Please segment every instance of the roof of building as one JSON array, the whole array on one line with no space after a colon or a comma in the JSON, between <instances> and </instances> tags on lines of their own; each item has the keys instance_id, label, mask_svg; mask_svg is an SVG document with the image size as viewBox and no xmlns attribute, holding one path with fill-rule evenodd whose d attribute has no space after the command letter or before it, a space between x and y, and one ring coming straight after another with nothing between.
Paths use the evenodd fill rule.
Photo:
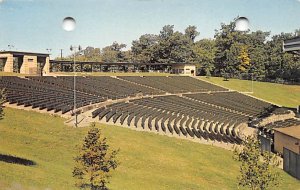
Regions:
<instances>
[{"instance_id":1,"label":"roof of building","mask_svg":"<svg viewBox=\"0 0 300 190\"><path fill-rule=\"evenodd\" d=\"M22 55L31 55L44 56L48 56L51 54L45 53L30 52L18 51L0 51L0 54L7 54Z\"/></svg>"},{"instance_id":2,"label":"roof of building","mask_svg":"<svg viewBox=\"0 0 300 190\"><path fill-rule=\"evenodd\" d=\"M91 64L108 65L171 65L194 65L196 64L188 63L148 63L130 62L107 62L89 61L76 61L76 64ZM50 63L55 63L68 64L72 64L73 62L74 61L58 60L50 60Z\"/></svg>"},{"instance_id":3,"label":"roof of building","mask_svg":"<svg viewBox=\"0 0 300 190\"><path fill-rule=\"evenodd\" d=\"M289 136L293 137L297 139L300 139L300 125L297 125L295 126L283 128L274 128L274 131L276 131Z\"/></svg>"}]
</instances>

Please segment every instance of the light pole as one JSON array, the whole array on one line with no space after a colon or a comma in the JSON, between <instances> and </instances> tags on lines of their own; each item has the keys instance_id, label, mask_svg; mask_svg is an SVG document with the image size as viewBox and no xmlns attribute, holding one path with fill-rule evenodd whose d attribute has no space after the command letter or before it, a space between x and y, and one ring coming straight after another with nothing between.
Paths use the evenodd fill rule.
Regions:
<instances>
[{"instance_id":1,"label":"light pole","mask_svg":"<svg viewBox=\"0 0 300 190\"><path fill-rule=\"evenodd\" d=\"M9 44L8 46L9 50L12 50L14 47L14 45Z\"/></svg>"},{"instance_id":2,"label":"light pole","mask_svg":"<svg viewBox=\"0 0 300 190\"><path fill-rule=\"evenodd\" d=\"M251 89L252 95L254 93L253 88L253 71L251 74Z\"/></svg>"},{"instance_id":3,"label":"light pole","mask_svg":"<svg viewBox=\"0 0 300 190\"><path fill-rule=\"evenodd\" d=\"M62 61L63 55L63 49L60 49L60 57Z\"/></svg>"},{"instance_id":4,"label":"light pole","mask_svg":"<svg viewBox=\"0 0 300 190\"><path fill-rule=\"evenodd\" d=\"M79 46L71 46L70 49L72 52L74 49L74 59L73 68L74 78L73 82L74 86L74 98L73 113L75 116L75 120L74 124L76 128L78 123L77 120L76 103L76 64L75 59L76 53L76 49L81 50L81 47ZM64 18L62 23L62 27L65 31L70 32L74 30L76 26L76 22L74 18L70 17L65 17L67 18ZM62 49L61 51L61 57L62 55Z\"/></svg>"},{"instance_id":5,"label":"light pole","mask_svg":"<svg viewBox=\"0 0 300 190\"><path fill-rule=\"evenodd\" d=\"M74 99L72 100L74 100L73 105L73 113L75 117L75 119L74 124L76 128L78 124L77 116L76 105L76 49L78 49L78 51L81 51L81 47L80 45L78 46L70 46L70 50L73 51L74 51L73 58L73 86L74 87L73 92Z\"/></svg>"},{"instance_id":6,"label":"light pole","mask_svg":"<svg viewBox=\"0 0 300 190\"><path fill-rule=\"evenodd\" d=\"M243 17L238 17L235 21L235 26L234 30L237 31L241 32L242 34L243 35L250 31L250 23L248 19L249 18ZM251 93L255 93L253 91L253 70L251 73ZM249 75L248 76L249 78Z\"/></svg>"}]
</instances>

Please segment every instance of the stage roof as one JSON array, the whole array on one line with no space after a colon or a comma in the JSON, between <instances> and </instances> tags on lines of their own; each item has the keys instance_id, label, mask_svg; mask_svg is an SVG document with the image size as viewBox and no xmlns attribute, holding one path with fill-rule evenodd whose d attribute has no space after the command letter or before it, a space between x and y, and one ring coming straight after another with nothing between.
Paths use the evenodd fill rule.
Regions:
<instances>
[{"instance_id":1,"label":"stage roof","mask_svg":"<svg viewBox=\"0 0 300 190\"><path fill-rule=\"evenodd\" d=\"M48 57L50 55L46 53L27 52L17 51L0 51L0 54L8 54L19 55L23 55L21 56L26 55L33 55L40 56L44 56Z\"/></svg>"},{"instance_id":2,"label":"stage roof","mask_svg":"<svg viewBox=\"0 0 300 190\"><path fill-rule=\"evenodd\" d=\"M188 63L146 63L128 62L102 62L84 61L75 61L77 65L78 64L87 64L104 65L114 65L118 66L125 65L168 65L166 66L171 65L194 65L196 64ZM50 63L65 64L73 64L73 61L64 61L54 60L50 60Z\"/></svg>"}]
</instances>

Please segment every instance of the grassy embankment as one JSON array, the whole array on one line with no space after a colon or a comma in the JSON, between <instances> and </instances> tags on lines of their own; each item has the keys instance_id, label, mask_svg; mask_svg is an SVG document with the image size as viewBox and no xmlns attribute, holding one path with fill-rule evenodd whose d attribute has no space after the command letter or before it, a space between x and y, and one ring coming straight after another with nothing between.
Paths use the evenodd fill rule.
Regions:
<instances>
[{"instance_id":1,"label":"grassy embankment","mask_svg":"<svg viewBox=\"0 0 300 190\"><path fill-rule=\"evenodd\" d=\"M254 81L253 84L253 94L251 93L249 94L251 95L283 106L292 107L297 107L300 103L300 85L287 85L272 83L264 82L260 82ZM208 81L218 85L220 85L230 89L235 90L242 92L251 92L251 82L252 81L233 79L229 79L229 81L224 81L223 78L219 77L212 77L208 78L204 77L200 77L200 79Z\"/></svg>"},{"instance_id":2,"label":"grassy embankment","mask_svg":"<svg viewBox=\"0 0 300 190\"><path fill-rule=\"evenodd\" d=\"M238 163L232 160L232 152L219 148L174 138L167 137L145 132L139 132L115 126L104 126L100 126L112 147L121 149L119 156L121 164L113 174L110 186L114 190L167 189L177 190L188 189L236 189L236 178L239 172ZM44 189L49 188L53 190L66 190L75 189L73 185L74 181L71 175L72 168L74 163L72 159L76 153L75 146L79 144L89 128L73 128L64 126L62 118L34 112L5 108L5 118L0 121L0 153L12 155L35 161L38 164L34 166L25 166L0 162L0 189L5 189L13 186L22 189ZM300 189L300 182L281 171L283 179L282 184L278 189Z\"/></svg>"}]
</instances>

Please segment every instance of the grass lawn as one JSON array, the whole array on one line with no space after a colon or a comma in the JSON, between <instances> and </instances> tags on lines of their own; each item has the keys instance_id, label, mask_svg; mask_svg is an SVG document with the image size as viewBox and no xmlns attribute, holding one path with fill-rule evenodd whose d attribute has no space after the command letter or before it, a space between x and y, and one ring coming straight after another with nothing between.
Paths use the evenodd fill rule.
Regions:
<instances>
[{"instance_id":1,"label":"grass lawn","mask_svg":"<svg viewBox=\"0 0 300 190\"><path fill-rule=\"evenodd\" d=\"M292 107L297 107L300 103L300 85L285 85L273 83L261 82L254 81L253 84L254 93L249 95L251 95L283 106ZM251 81L234 79L229 79L229 81L224 81L223 78L219 77L212 77L208 78L204 77L199 78L225 87L230 89L239 91L244 92L251 92Z\"/></svg>"},{"instance_id":2,"label":"grass lawn","mask_svg":"<svg viewBox=\"0 0 300 190\"><path fill-rule=\"evenodd\" d=\"M179 190L186 189L190 190L195 189L236 189L236 177L239 171L238 163L232 160L232 152L219 148L211 146L145 132L139 132L115 126L101 126L103 132L108 138L108 142L115 148L120 148L119 160L121 164L113 174L110 187L115 190L139 190L166 189ZM72 159L76 153L75 146L79 144L89 128L73 128L64 126L62 118L34 112L5 108L5 118L0 121L0 153L13 155L35 161L38 164L34 166L25 166L0 162L0 189L5 189L12 186L24 189L53 189L66 190L75 189L73 185L74 181L71 175L72 168L74 163ZM281 185L278 189L289 189L293 190L300 189L300 182L281 171L282 177L282 181Z\"/></svg>"}]
</instances>

